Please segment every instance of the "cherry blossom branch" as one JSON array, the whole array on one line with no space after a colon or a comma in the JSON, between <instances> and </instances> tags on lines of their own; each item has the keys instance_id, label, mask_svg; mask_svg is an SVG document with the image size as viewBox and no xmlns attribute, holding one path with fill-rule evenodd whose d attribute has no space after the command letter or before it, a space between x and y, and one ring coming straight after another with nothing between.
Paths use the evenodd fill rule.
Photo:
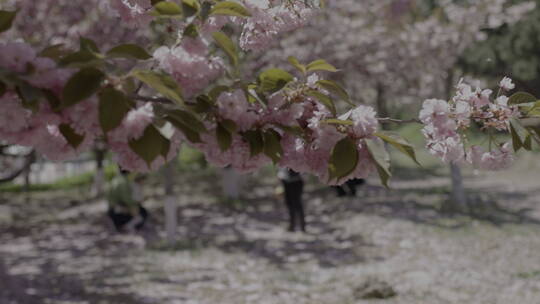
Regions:
<instances>
[{"instance_id":1,"label":"cherry blossom branch","mask_svg":"<svg viewBox=\"0 0 540 304\"><path fill-rule=\"evenodd\" d=\"M387 118L377 118L380 123L387 123L404 124L415 123L422 124L422 122L418 119L413 119L403 120L386 117Z\"/></svg>"}]
</instances>

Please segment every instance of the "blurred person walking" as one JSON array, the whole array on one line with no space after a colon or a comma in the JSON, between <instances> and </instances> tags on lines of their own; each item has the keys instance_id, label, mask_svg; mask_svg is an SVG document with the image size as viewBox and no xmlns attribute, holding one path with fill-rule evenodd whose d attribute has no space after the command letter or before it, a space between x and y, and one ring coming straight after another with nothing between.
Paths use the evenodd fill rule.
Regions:
<instances>
[{"instance_id":1,"label":"blurred person walking","mask_svg":"<svg viewBox=\"0 0 540 304\"><path fill-rule=\"evenodd\" d=\"M148 211L142 206L143 196L142 198L141 184L144 179L143 176L132 176L129 171L124 170L120 170L120 174L113 179L107 191L107 198L109 206L108 211L108 216L112 221L116 230L119 232L133 232L139 230L143 227L148 215Z\"/></svg>"},{"instance_id":2,"label":"blurred person walking","mask_svg":"<svg viewBox=\"0 0 540 304\"><path fill-rule=\"evenodd\" d=\"M278 171L278 177L282 182L284 189L284 198L289 214L289 226L288 230L291 232L295 231L298 224L301 231L306 232L306 226L304 209L302 199L303 189L304 183L301 175L293 170L283 168Z\"/></svg>"}]
</instances>

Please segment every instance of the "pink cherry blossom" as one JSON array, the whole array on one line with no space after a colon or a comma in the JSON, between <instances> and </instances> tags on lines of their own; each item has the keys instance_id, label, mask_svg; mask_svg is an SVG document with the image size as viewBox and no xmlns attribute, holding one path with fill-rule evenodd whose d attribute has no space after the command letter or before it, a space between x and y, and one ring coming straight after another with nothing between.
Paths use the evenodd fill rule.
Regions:
<instances>
[{"instance_id":1,"label":"pink cherry blossom","mask_svg":"<svg viewBox=\"0 0 540 304\"><path fill-rule=\"evenodd\" d=\"M207 47L203 42L196 45L190 43L189 50L182 45L177 47L169 48L165 46L158 48L154 53L154 57L159 63L161 68L173 76L179 83L183 91L184 97L190 97L207 87L211 82L222 74L224 65L220 57L215 56L208 58L207 55L208 51Z\"/></svg>"},{"instance_id":2,"label":"pink cherry blossom","mask_svg":"<svg viewBox=\"0 0 540 304\"><path fill-rule=\"evenodd\" d=\"M108 140L113 143L126 143L130 140L139 138L143 135L144 131L152 122L154 118L153 105L149 103L134 109L129 111L122 121L121 125L116 128L108 133Z\"/></svg>"},{"instance_id":3,"label":"pink cherry blossom","mask_svg":"<svg viewBox=\"0 0 540 304\"><path fill-rule=\"evenodd\" d=\"M506 169L511 166L514 160L514 157L511 151L510 143L506 143L499 147L489 152L485 152L483 148L479 146L472 146L469 151L467 159L474 167L484 170L501 170Z\"/></svg>"},{"instance_id":4,"label":"pink cherry blossom","mask_svg":"<svg viewBox=\"0 0 540 304\"><path fill-rule=\"evenodd\" d=\"M353 131L354 135L360 138L364 138L370 136L375 133L378 127L378 121L376 115L376 113L372 107L366 106L361 105L351 111L350 119L354 122Z\"/></svg>"},{"instance_id":5,"label":"pink cherry blossom","mask_svg":"<svg viewBox=\"0 0 540 304\"><path fill-rule=\"evenodd\" d=\"M506 91L509 91L514 89L515 88L515 84L513 83L511 78L507 77L505 77L500 81L499 86L500 88Z\"/></svg>"},{"instance_id":6,"label":"pink cherry blossom","mask_svg":"<svg viewBox=\"0 0 540 304\"><path fill-rule=\"evenodd\" d=\"M139 27L148 25L152 19L152 18L148 13L152 6L151 1L149 0L109 0L111 8L116 11L119 15L128 25L133 26Z\"/></svg>"},{"instance_id":7,"label":"pink cherry blossom","mask_svg":"<svg viewBox=\"0 0 540 304\"><path fill-rule=\"evenodd\" d=\"M459 163L463 161L465 156L463 144L461 140L457 134L456 135L442 139L436 140L428 140L427 145L429 152L433 155L438 157L446 163Z\"/></svg>"},{"instance_id":8,"label":"pink cherry blossom","mask_svg":"<svg viewBox=\"0 0 540 304\"><path fill-rule=\"evenodd\" d=\"M209 133L202 134L201 139L204 142L195 144L193 145L204 153L207 160L214 165L220 167L225 167L230 166L234 169L244 173L252 172L271 162L270 159L263 154L262 153L251 158L249 144L243 141L243 139L237 134L234 135L232 144L228 150L222 151L217 141L216 137L211 134L215 134L215 130L210 130Z\"/></svg>"},{"instance_id":9,"label":"pink cherry blossom","mask_svg":"<svg viewBox=\"0 0 540 304\"><path fill-rule=\"evenodd\" d=\"M218 97L217 102L219 114L222 117L234 121L239 128L240 131L245 131L251 128L259 118L256 112L258 110L248 102L243 90L237 90L233 92L224 92Z\"/></svg>"}]
</instances>

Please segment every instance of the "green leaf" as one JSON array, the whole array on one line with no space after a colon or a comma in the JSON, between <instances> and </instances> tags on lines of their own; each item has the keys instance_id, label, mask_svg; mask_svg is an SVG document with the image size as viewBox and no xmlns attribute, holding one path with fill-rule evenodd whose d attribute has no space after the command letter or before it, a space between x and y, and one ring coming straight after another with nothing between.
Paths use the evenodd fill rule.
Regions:
<instances>
[{"instance_id":1,"label":"green leaf","mask_svg":"<svg viewBox=\"0 0 540 304\"><path fill-rule=\"evenodd\" d=\"M165 116L164 118L168 121L176 128L180 130L190 142L195 143L201 143L200 134L189 127L184 123L176 118L175 117Z\"/></svg>"},{"instance_id":2,"label":"green leaf","mask_svg":"<svg viewBox=\"0 0 540 304\"><path fill-rule=\"evenodd\" d=\"M238 128L236 124L233 120L227 119L225 119L221 121L222 126L225 128L232 134L236 133L236 132Z\"/></svg>"},{"instance_id":3,"label":"green leaf","mask_svg":"<svg viewBox=\"0 0 540 304\"><path fill-rule=\"evenodd\" d=\"M171 76L151 71L136 70L132 72L133 76L152 88L161 94L165 97L170 99L181 105L184 103L182 95L181 89L178 84Z\"/></svg>"},{"instance_id":4,"label":"green leaf","mask_svg":"<svg viewBox=\"0 0 540 304\"><path fill-rule=\"evenodd\" d=\"M41 57L45 57L50 58L54 60L59 60L70 53L65 47L64 44L57 44L47 47L40 52L38 56Z\"/></svg>"},{"instance_id":5,"label":"green leaf","mask_svg":"<svg viewBox=\"0 0 540 304\"><path fill-rule=\"evenodd\" d=\"M373 134L397 149L401 152L410 157L416 164L420 165L416 157L414 148L407 140L403 138L399 135L395 133L390 132L386 132L382 131L384 132L380 132Z\"/></svg>"},{"instance_id":6,"label":"green leaf","mask_svg":"<svg viewBox=\"0 0 540 304\"><path fill-rule=\"evenodd\" d=\"M200 95L198 96L197 96L195 104L191 106L191 108L194 112L199 113L205 113L209 112L212 108L213 104L212 100L206 95Z\"/></svg>"},{"instance_id":7,"label":"green leaf","mask_svg":"<svg viewBox=\"0 0 540 304\"><path fill-rule=\"evenodd\" d=\"M240 17L250 17L251 15L249 11L242 5L236 2L228 1L223 1L215 4L210 11L210 15L224 15Z\"/></svg>"},{"instance_id":8,"label":"green leaf","mask_svg":"<svg viewBox=\"0 0 540 304\"><path fill-rule=\"evenodd\" d=\"M99 93L99 105L98 109L100 126L105 134L110 131L116 128L120 125L130 109L130 104L134 103L124 93L108 86Z\"/></svg>"},{"instance_id":9,"label":"green leaf","mask_svg":"<svg viewBox=\"0 0 540 304\"><path fill-rule=\"evenodd\" d=\"M265 96L255 84L250 84L243 87L244 93L249 103L253 104L258 102L262 107L266 109L267 107L268 101Z\"/></svg>"},{"instance_id":10,"label":"green leaf","mask_svg":"<svg viewBox=\"0 0 540 304\"><path fill-rule=\"evenodd\" d=\"M93 68L85 68L80 70L71 77L66 84L63 90L62 95L62 107L65 108L76 104L81 101L90 97L100 88L105 77L105 75L100 70Z\"/></svg>"},{"instance_id":11,"label":"green leaf","mask_svg":"<svg viewBox=\"0 0 540 304\"><path fill-rule=\"evenodd\" d=\"M260 87L264 92L268 92L272 93L280 90L284 87L290 82L294 80L294 78L291 74L281 69L273 68L265 71L261 73L258 77L258 82Z\"/></svg>"},{"instance_id":12,"label":"green leaf","mask_svg":"<svg viewBox=\"0 0 540 304\"><path fill-rule=\"evenodd\" d=\"M0 33L6 31L10 29L17 14L17 12L15 11L10 11L0 10Z\"/></svg>"},{"instance_id":13,"label":"green leaf","mask_svg":"<svg viewBox=\"0 0 540 304\"><path fill-rule=\"evenodd\" d=\"M289 57L288 58L288 62L297 69L303 74L307 73L306 72L306 66L300 63L295 57L291 56Z\"/></svg>"},{"instance_id":14,"label":"green leaf","mask_svg":"<svg viewBox=\"0 0 540 304\"><path fill-rule=\"evenodd\" d=\"M164 139L162 142L162 148L160 152L161 156L163 156L166 160L170 151L171 145L171 143L169 139L165 138Z\"/></svg>"},{"instance_id":15,"label":"green leaf","mask_svg":"<svg viewBox=\"0 0 540 304\"><path fill-rule=\"evenodd\" d=\"M61 106L61 101L59 97L52 91L47 89L43 89L41 90L44 96L47 100L52 110L55 111L59 110Z\"/></svg>"},{"instance_id":16,"label":"green leaf","mask_svg":"<svg viewBox=\"0 0 540 304\"><path fill-rule=\"evenodd\" d=\"M107 56L114 58L120 57L124 58L143 60L147 60L153 57L143 48L135 44L123 44L115 47L111 49L107 52Z\"/></svg>"},{"instance_id":17,"label":"green leaf","mask_svg":"<svg viewBox=\"0 0 540 304\"><path fill-rule=\"evenodd\" d=\"M510 118L510 131L512 138L513 147L515 152L519 151L522 147L527 148L527 137L529 134L528 132L518 120L514 118Z\"/></svg>"},{"instance_id":18,"label":"green leaf","mask_svg":"<svg viewBox=\"0 0 540 304\"><path fill-rule=\"evenodd\" d=\"M345 89L343 88L337 83L333 81L329 80L321 80L316 83L320 86L320 87L331 92L335 94L345 101L349 101L350 99L349 95Z\"/></svg>"},{"instance_id":19,"label":"green leaf","mask_svg":"<svg viewBox=\"0 0 540 304\"><path fill-rule=\"evenodd\" d=\"M531 104L532 103L524 104L520 105L521 110L524 112L526 112L526 116L529 117L540 117L540 100L537 100L537 101Z\"/></svg>"},{"instance_id":20,"label":"green leaf","mask_svg":"<svg viewBox=\"0 0 540 304\"><path fill-rule=\"evenodd\" d=\"M196 0L182 0L182 6L184 13L185 17L193 16L193 15L197 14L200 10L200 3Z\"/></svg>"},{"instance_id":21,"label":"green leaf","mask_svg":"<svg viewBox=\"0 0 540 304\"><path fill-rule=\"evenodd\" d=\"M1 81L0 82L0 97L2 97L6 92L7 91L7 87L5 83Z\"/></svg>"},{"instance_id":22,"label":"green leaf","mask_svg":"<svg viewBox=\"0 0 540 304\"><path fill-rule=\"evenodd\" d=\"M318 59L320 60L316 60L307 65L307 71L310 72L316 71L320 71L337 72L338 70L332 65L328 63L324 60L322 59Z\"/></svg>"},{"instance_id":23,"label":"green leaf","mask_svg":"<svg viewBox=\"0 0 540 304\"><path fill-rule=\"evenodd\" d=\"M216 133L216 137L220 148L223 152L227 151L230 147L232 143L232 135L228 129L220 123L217 124Z\"/></svg>"},{"instance_id":24,"label":"green leaf","mask_svg":"<svg viewBox=\"0 0 540 304\"><path fill-rule=\"evenodd\" d=\"M173 119L175 119L194 131L198 133L202 133L207 132L205 125L193 114L189 112L179 109L165 110L166 115Z\"/></svg>"},{"instance_id":25,"label":"green leaf","mask_svg":"<svg viewBox=\"0 0 540 304\"><path fill-rule=\"evenodd\" d=\"M280 161L283 154L283 152L280 141L281 141L281 136L275 130L270 129L263 132L264 148L263 150L265 155L272 159L273 163L276 164Z\"/></svg>"},{"instance_id":26,"label":"green leaf","mask_svg":"<svg viewBox=\"0 0 540 304\"><path fill-rule=\"evenodd\" d=\"M335 179L339 180L344 177L348 176L350 174L355 170L358 163L358 152L357 147L355 141L348 137L346 137L336 143L336 144L332 150L328 166L329 174L329 180L331 181Z\"/></svg>"},{"instance_id":27,"label":"green leaf","mask_svg":"<svg viewBox=\"0 0 540 304\"><path fill-rule=\"evenodd\" d=\"M380 178L381 182L384 186L388 188L388 181L392 175L390 171L390 160L389 156L387 152L384 148L384 146L372 140L365 140L368 149L372 159L374 162Z\"/></svg>"},{"instance_id":28,"label":"green leaf","mask_svg":"<svg viewBox=\"0 0 540 304\"><path fill-rule=\"evenodd\" d=\"M81 135L77 133L76 132L70 125L66 124L60 124L59 126L59 130L60 132L69 144L70 145L75 149L77 149L84 140L85 135Z\"/></svg>"},{"instance_id":29,"label":"green leaf","mask_svg":"<svg viewBox=\"0 0 540 304\"><path fill-rule=\"evenodd\" d=\"M201 6L200 12L200 16L203 22L204 22L209 18L211 9L213 4L207 1L204 1Z\"/></svg>"},{"instance_id":30,"label":"green leaf","mask_svg":"<svg viewBox=\"0 0 540 304\"><path fill-rule=\"evenodd\" d=\"M315 90L310 90L305 93L309 96L311 96L315 98L324 105L331 111L334 116L336 115L336 108L334 103L331 97L328 96Z\"/></svg>"},{"instance_id":31,"label":"green leaf","mask_svg":"<svg viewBox=\"0 0 540 304\"><path fill-rule=\"evenodd\" d=\"M142 159L146 162L149 167L156 158L161 155L164 148L163 146L167 140L153 125L149 125L144 131L143 135L140 138L128 141L129 147Z\"/></svg>"},{"instance_id":32,"label":"green leaf","mask_svg":"<svg viewBox=\"0 0 540 304\"><path fill-rule=\"evenodd\" d=\"M182 9L177 3L170 1L160 1L154 5L154 9L158 16L177 16L182 15Z\"/></svg>"},{"instance_id":33,"label":"green leaf","mask_svg":"<svg viewBox=\"0 0 540 304\"><path fill-rule=\"evenodd\" d=\"M295 126L290 126L279 124L277 124L281 130L282 129L285 132L292 135L296 136L300 138L304 138L305 136L304 129L297 125Z\"/></svg>"},{"instance_id":34,"label":"green leaf","mask_svg":"<svg viewBox=\"0 0 540 304\"><path fill-rule=\"evenodd\" d=\"M524 142L523 141L523 146L527 151L531 151L532 149L532 137L533 137L528 131L528 133Z\"/></svg>"},{"instance_id":35,"label":"green leaf","mask_svg":"<svg viewBox=\"0 0 540 304\"><path fill-rule=\"evenodd\" d=\"M536 126L532 126L527 128L528 132L529 130L530 137L532 137L539 146L540 144L540 127Z\"/></svg>"},{"instance_id":36,"label":"green leaf","mask_svg":"<svg viewBox=\"0 0 540 304\"><path fill-rule=\"evenodd\" d=\"M249 144L250 148L250 157L253 157L263 152L264 148L264 142L263 133L259 130L250 130L243 133L243 139Z\"/></svg>"},{"instance_id":37,"label":"green leaf","mask_svg":"<svg viewBox=\"0 0 540 304\"><path fill-rule=\"evenodd\" d=\"M212 33L212 35L218 46L226 53L229 58L230 61L233 66L237 66L238 64L238 58L237 51L236 47L231 39L224 33L220 31Z\"/></svg>"},{"instance_id":38,"label":"green leaf","mask_svg":"<svg viewBox=\"0 0 540 304\"><path fill-rule=\"evenodd\" d=\"M101 58L94 53L85 50L72 53L70 53L64 56L60 59L59 64L63 66L74 67L86 67L100 65L102 62Z\"/></svg>"},{"instance_id":39,"label":"green leaf","mask_svg":"<svg viewBox=\"0 0 540 304\"><path fill-rule=\"evenodd\" d=\"M221 85L218 85L210 90L208 94L209 98L213 101L215 102L217 99L221 94L221 93L229 91L230 89L229 87Z\"/></svg>"},{"instance_id":40,"label":"green leaf","mask_svg":"<svg viewBox=\"0 0 540 304\"><path fill-rule=\"evenodd\" d=\"M197 27L194 23L192 23L188 25L183 32L183 37L197 38L199 35Z\"/></svg>"},{"instance_id":41,"label":"green leaf","mask_svg":"<svg viewBox=\"0 0 540 304\"><path fill-rule=\"evenodd\" d=\"M39 101L43 96L42 92L38 89L32 86L28 83L24 81L20 81L16 87L16 91L22 102L23 107L27 109L34 111L32 112L37 112L39 108Z\"/></svg>"},{"instance_id":42,"label":"green leaf","mask_svg":"<svg viewBox=\"0 0 540 304\"><path fill-rule=\"evenodd\" d=\"M508 105L514 105L527 103L532 102L536 102L537 98L534 96L526 92L518 92L516 93L515 93L511 96L510 97L508 101Z\"/></svg>"},{"instance_id":43,"label":"green leaf","mask_svg":"<svg viewBox=\"0 0 540 304\"><path fill-rule=\"evenodd\" d=\"M89 39L88 38L80 37L80 51L86 51L95 53L99 53L100 51L97 45L93 40Z\"/></svg>"}]
</instances>

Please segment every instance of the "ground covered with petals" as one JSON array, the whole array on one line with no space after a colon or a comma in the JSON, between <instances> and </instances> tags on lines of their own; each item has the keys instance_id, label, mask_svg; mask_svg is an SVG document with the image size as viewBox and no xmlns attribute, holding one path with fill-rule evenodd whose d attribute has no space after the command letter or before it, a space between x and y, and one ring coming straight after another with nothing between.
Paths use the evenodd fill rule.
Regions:
<instances>
[{"instance_id":1,"label":"ground covered with petals","mask_svg":"<svg viewBox=\"0 0 540 304\"><path fill-rule=\"evenodd\" d=\"M274 193L278 182L268 171L248 180L248 192L244 201L234 204L221 203L218 194L205 181L214 180L213 173L183 174L178 184L179 212L178 242L172 249L163 244L162 192L151 185L146 190L148 206L153 216L147 228L138 235L119 235L112 232L104 216L106 205L102 200L80 200L86 193L82 190L25 194L0 193L0 303L164 303L491 303L511 303L536 304L540 296L540 216L538 174L534 172L534 156L523 156L511 171L484 173L467 172L466 184L470 191L468 197L473 206L471 215L447 215L439 211L448 194L448 178L439 174L444 168L431 171L431 175L402 168L389 191L377 185L377 180L371 180L359 192L357 198L337 199L331 189L310 182L307 187L308 235L286 233L286 210ZM383 300L364 299L363 286L375 280L385 282L395 291L395 295Z\"/></svg>"}]
</instances>

